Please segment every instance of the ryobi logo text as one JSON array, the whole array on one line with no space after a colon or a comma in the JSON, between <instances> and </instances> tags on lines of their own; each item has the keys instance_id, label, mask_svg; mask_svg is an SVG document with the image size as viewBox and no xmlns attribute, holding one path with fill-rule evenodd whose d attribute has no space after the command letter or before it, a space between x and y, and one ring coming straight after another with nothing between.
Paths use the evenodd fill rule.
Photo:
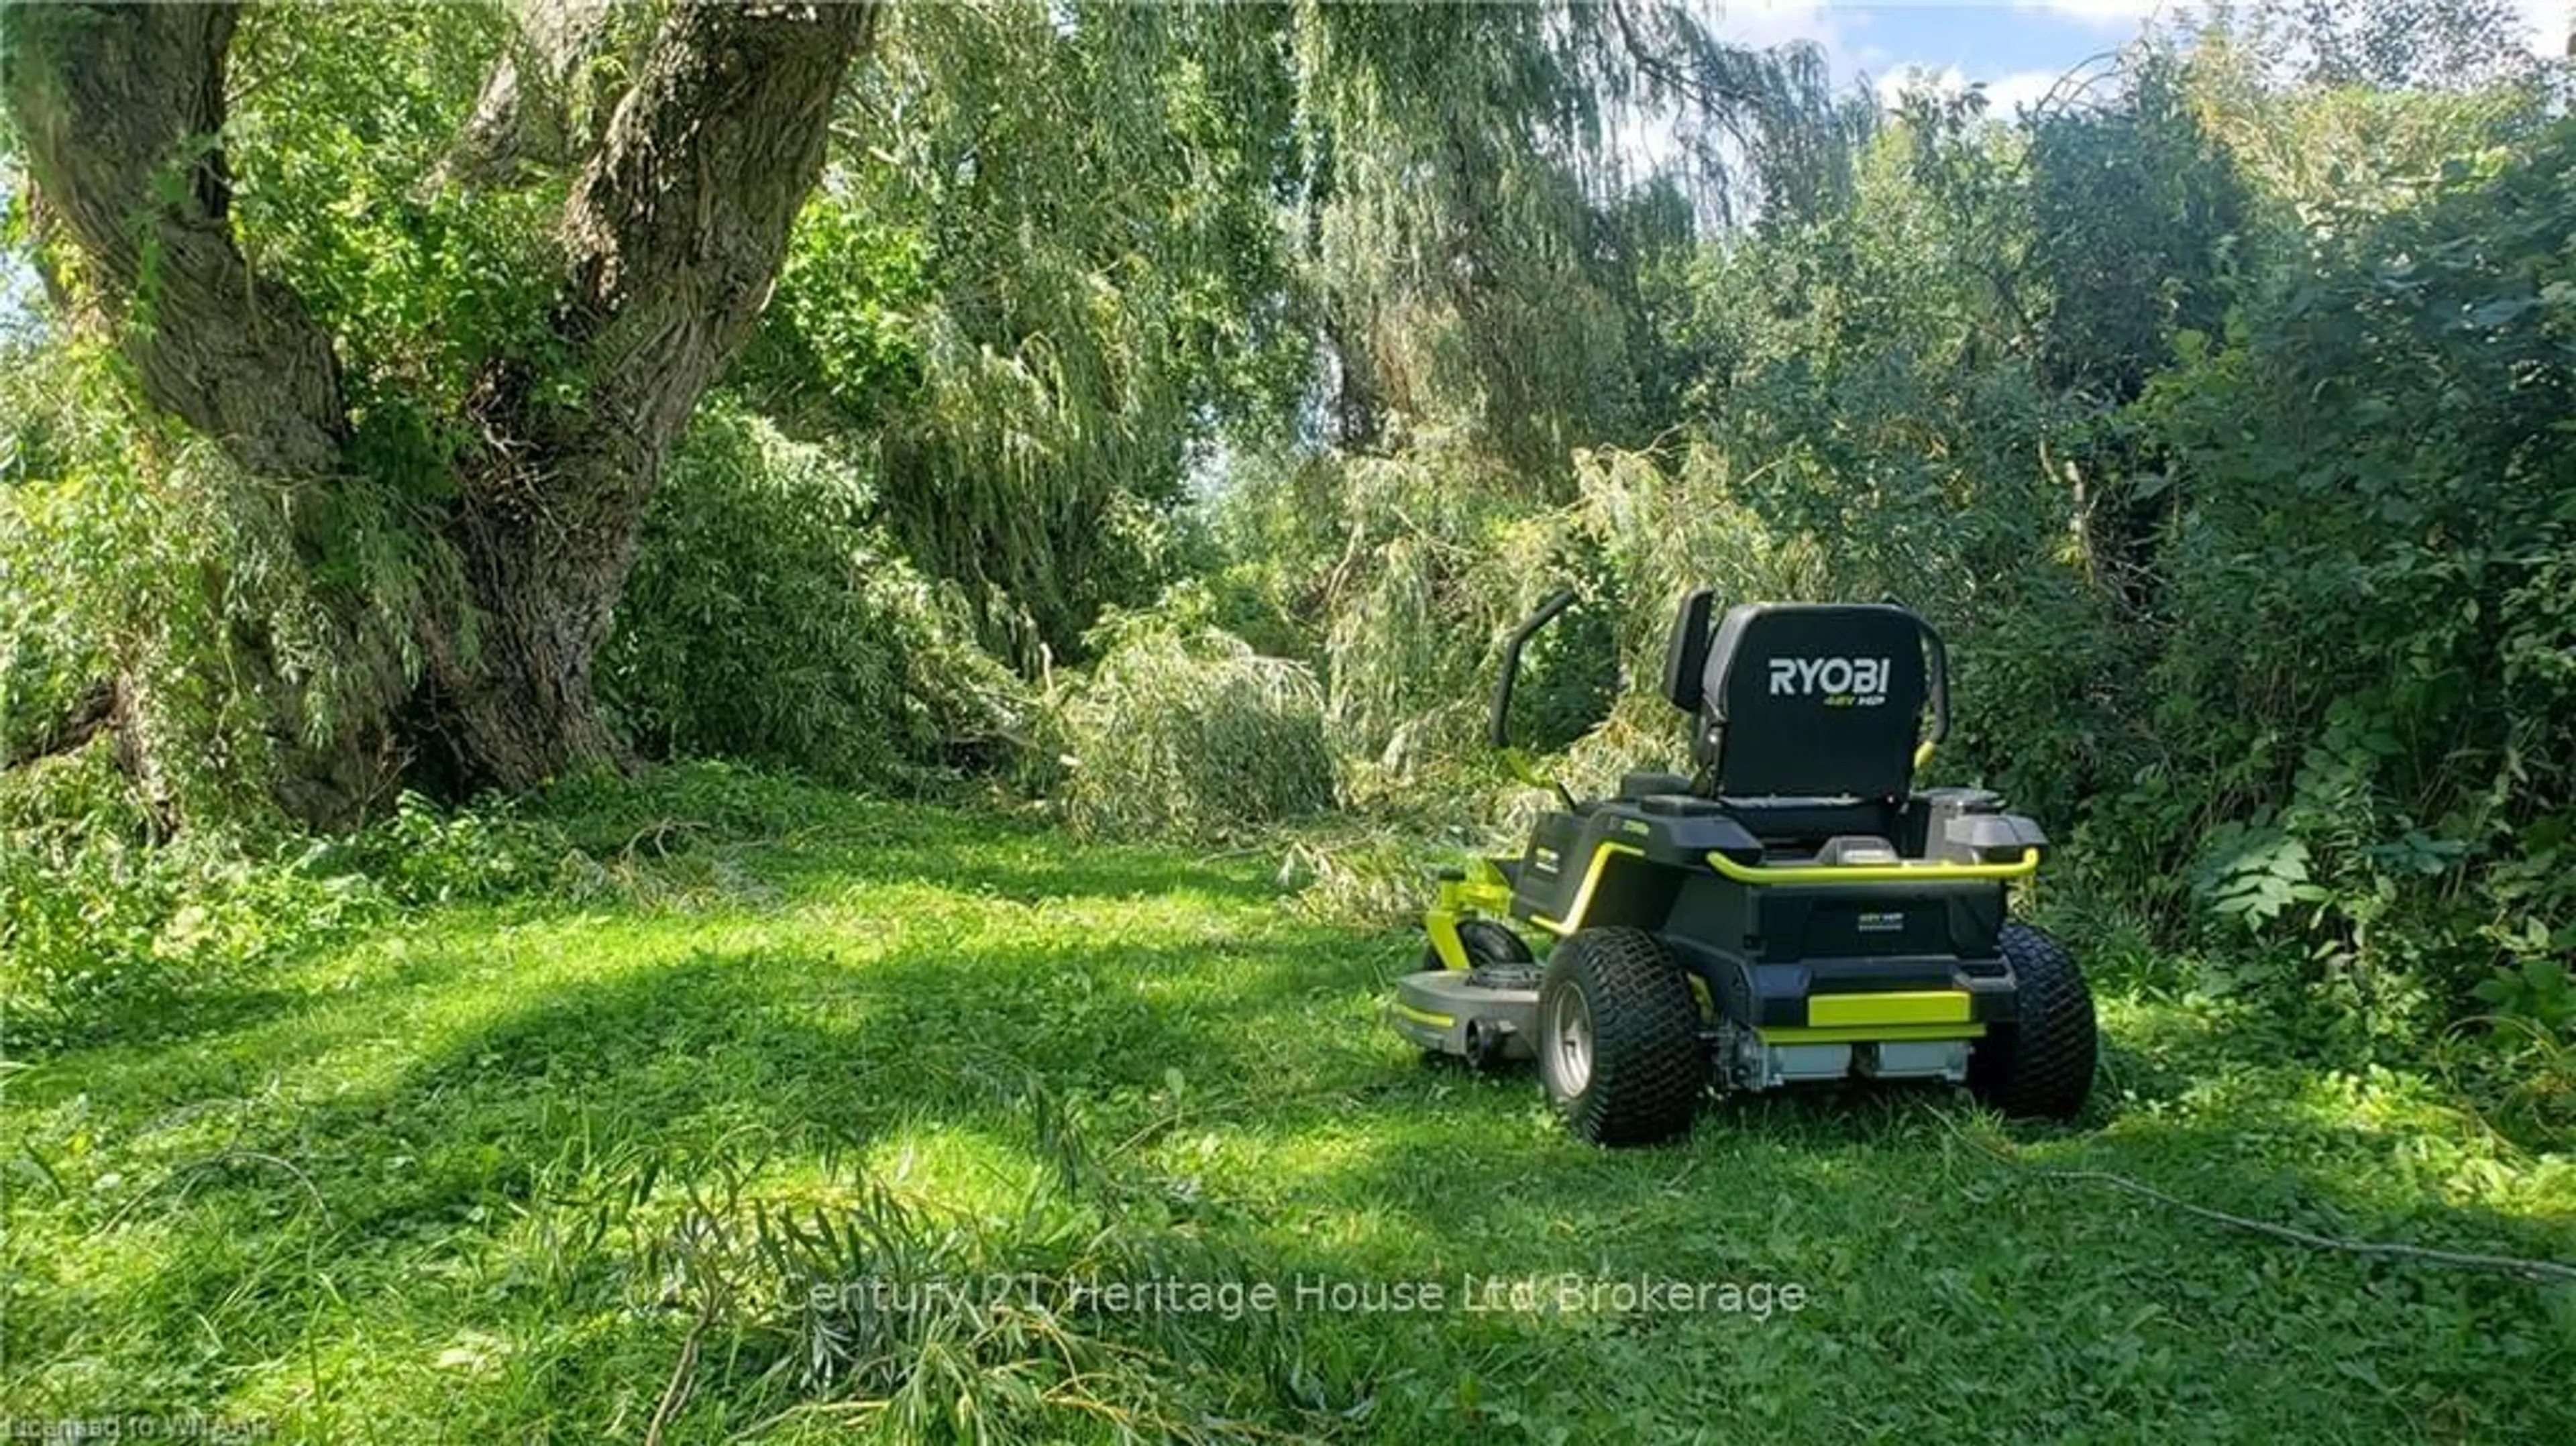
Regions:
<instances>
[{"instance_id":1,"label":"ryobi logo text","mask_svg":"<svg viewBox=\"0 0 2576 1446\"><path fill-rule=\"evenodd\" d=\"M1824 695L1827 706L1874 706L1885 701L1890 668L1888 658L1827 657L1823 658L1771 658L1768 689L1772 697Z\"/></svg>"}]
</instances>

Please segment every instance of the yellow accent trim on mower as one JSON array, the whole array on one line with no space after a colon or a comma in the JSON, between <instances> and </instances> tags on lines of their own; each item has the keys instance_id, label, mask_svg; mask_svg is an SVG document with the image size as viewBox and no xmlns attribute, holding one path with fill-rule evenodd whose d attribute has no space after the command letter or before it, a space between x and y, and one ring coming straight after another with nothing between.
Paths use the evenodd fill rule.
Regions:
<instances>
[{"instance_id":1,"label":"yellow accent trim on mower","mask_svg":"<svg viewBox=\"0 0 2576 1446\"><path fill-rule=\"evenodd\" d=\"M1425 911L1424 920L1426 932L1434 953L1443 967L1451 971L1468 971L1472 962L1467 958L1459 931L1460 914L1455 908L1435 907Z\"/></svg>"},{"instance_id":2,"label":"yellow accent trim on mower","mask_svg":"<svg viewBox=\"0 0 2576 1446\"><path fill-rule=\"evenodd\" d=\"M1435 902L1424 914L1425 928L1434 953L1445 968L1464 972L1472 967L1459 934L1460 921L1471 914L1501 915L1507 913L1512 894L1508 880L1489 860L1481 858L1470 861L1464 877L1439 881Z\"/></svg>"},{"instance_id":3,"label":"yellow accent trim on mower","mask_svg":"<svg viewBox=\"0 0 2576 1446\"><path fill-rule=\"evenodd\" d=\"M2039 862L2039 850L2026 848L2018 861L2007 863L1906 862L1893 864L1815 865L1744 865L1714 851L1707 856L1710 863L1725 878L1750 885L1930 882L2019 879L2035 873Z\"/></svg>"},{"instance_id":4,"label":"yellow accent trim on mower","mask_svg":"<svg viewBox=\"0 0 2576 1446\"><path fill-rule=\"evenodd\" d=\"M1964 1024L1972 1020L1971 996L1964 990L1908 991L1811 995L1808 1001L1807 1016L1810 1027Z\"/></svg>"},{"instance_id":5,"label":"yellow accent trim on mower","mask_svg":"<svg viewBox=\"0 0 2576 1446\"><path fill-rule=\"evenodd\" d=\"M1533 915L1530 922L1561 936L1570 934L1579 929L1608 862L1613 855L1643 857L1645 851L1635 846L1605 841L1596 848L1566 919L1561 921Z\"/></svg>"},{"instance_id":6,"label":"yellow accent trim on mower","mask_svg":"<svg viewBox=\"0 0 2576 1446\"><path fill-rule=\"evenodd\" d=\"M1908 1042L1982 1038L1987 1030L1984 1024L1879 1024L1824 1027L1777 1027L1760 1029L1756 1032L1764 1045L1792 1045L1867 1042Z\"/></svg>"},{"instance_id":7,"label":"yellow accent trim on mower","mask_svg":"<svg viewBox=\"0 0 2576 1446\"><path fill-rule=\"evenodd\" d=\"M1399 1015L1414 1022L1435 1028L1446 1029L1456 1023L1452 1016L1422 1009L1398 1001L1392 1004L1392 1008Z\"/></svg>"}]
</instances>

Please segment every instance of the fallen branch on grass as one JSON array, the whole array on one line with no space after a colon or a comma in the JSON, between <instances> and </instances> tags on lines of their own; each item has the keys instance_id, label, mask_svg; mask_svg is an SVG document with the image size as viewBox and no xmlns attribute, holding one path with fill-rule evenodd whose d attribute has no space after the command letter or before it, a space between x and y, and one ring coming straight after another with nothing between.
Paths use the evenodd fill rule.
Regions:
<instances>
[{"instance_id":1,"label":"fallen branch on grass","mask_svg":"<svg viewBox=\"0 0 2576 1446\"><path fill-rule=\"evenodd\" d=\"M699 1357L702 1337L713 1317L703 1313L692 1326L684 1339L678 1361L648 1425L644 1440L645 1446L661 1446L666 1431L693 1391L695 1370Z\"/></svg>"},{"instance_id":2,"label":"fallen branch on grass","mask_svg":"<svg viewBox=\"0 0 2576 1446\"><path fill-rule=\"evenodd\" d=\"M2458 1251L2324 1235L2296 1227L2235 1214L2192 1202L2128 1176L2109 1171L2060 1168L2030 1164L1988 1142L1972 1138L1940 1110L1932 1111L1953 1135L2012 1170L2042 1178L2113 1188L2220 1225L2315 1250L2410 1261L2449 1268L2507 1274L2536 1282L2576 1284L2576 1266L2552 1260L2476 1252Z\"/></svg>"}]
</instances>

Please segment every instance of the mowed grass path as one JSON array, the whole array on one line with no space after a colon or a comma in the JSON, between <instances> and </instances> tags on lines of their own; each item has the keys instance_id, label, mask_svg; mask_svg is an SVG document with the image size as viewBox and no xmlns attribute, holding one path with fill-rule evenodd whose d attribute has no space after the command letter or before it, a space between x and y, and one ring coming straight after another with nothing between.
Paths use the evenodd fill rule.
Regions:
<instances>
[{"instance_id":1,"label":"mowed grass path","mask_svg":"<svg viewBox=\"0 0 2576 1446\"><path fill-rule=\"evenodd\" d=\"M1611 1155L1566 1139L1527 1074L1488 1079L1424 1064L1376 1021L1384 981L1416 960L1419 938L1304 919L1261 860L1090 845L986 815L863 803L780 786L724 823L659 831L628 852L624 893L435 910L316 952L256 991L206 999L19 1070L7 1089L6 1351L0 1412L14 1423L149 1414L267 1428L271 1439L380 1442L824 1440L858 1429L918 1437L1582 1441L2576 1441L2576 1291L2283 1247L2028 1166L2119 1171L2212 1206L2336 1233L2576 1260L2576 1163L2514 1152L2406 1077L2329 1077L2273 1058L2243 1021L2103 980L2112 1079L2079 1130L2003 1129L1941 1090L1716 1103L1686 1146ZM856 1321L796 1306L817 1259L913 1280L967 1270L1044 1276L1047 1305ZM1275 1287L1279 1306L1232 1322L1064 1292L1127 1274ZM1557 1308L1563 1279L1751 1285L1692 1309ZM1446 1309L1339 1309L1294 1298L1300 1282L1354 1294L1437 1283ZM1461 1309L1469 1280L1542 1283L1537 1308ZM848 1238L779 1223L868 1219Z\"/></svg>"}]
</instances>

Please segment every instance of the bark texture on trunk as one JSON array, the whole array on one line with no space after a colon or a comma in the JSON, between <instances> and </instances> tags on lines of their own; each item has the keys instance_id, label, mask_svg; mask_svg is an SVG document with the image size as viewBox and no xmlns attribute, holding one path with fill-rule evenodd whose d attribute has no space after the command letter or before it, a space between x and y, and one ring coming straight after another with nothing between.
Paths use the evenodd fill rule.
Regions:
<instances>
[{"instance_id":1,"label":"bark texture on trunk","mask_svg":"<svg viewBox=\"0 0 2576 1446\"><path fill-rule=\"evenodd\" d=\"M402 728L427 727L466 781L523 789L574 766L625 758L591 695L591 667L632 560L645 502L700 397L748 338L782 262L791 223L820 174L833 100L850 63L874 36L872 4L677 5L660 24L575 182L559 226L565 277L549 317L549 355L491 358L466 406L481 449L462 463L444 533L459 555L474 615L416 620L429 673L427 708L405 707L409 682L366 642L364 599L326 599L348 630L370 696L341 703L342 728L325 755L303 742L304 701L284 675L252 680L279 713L284 802L313 822L345 823L388 785L404 754ZM49 223L79 251L97 308L118 330L147 400L211 438L246 469L297 492L331 487L351 470L349 421L331 334L291 289L253 271L233 237L222 149L226 57L237 5L9 4L0 89L24 139L30 174ZM536 100L520 64L556 65L600 28L601 0L537 0L523 53L504 58L458 145L459 157L529 117L511 110Z\"/></svg>"},{"instance_id":2,"label":"bark texture on trunk","mask_svg":"<svg viewBox=\"0 0 2576 1446\"><path fill-rule=\"evenodd\" d=\"M576 109L582 67L596 54L612 20L612 0L546 0L524 8L520 35L493 68L433 180L437 183L509 187L575 160L582 137L576 134Z\"/></svg>"},{"instance_id":3,"label":"bark texture on trunk","mask_svg":"<svg viewBox=\"0 0 2576 1446\"><path fill-rule=\"evenodd\" d=\"M488 447L470 463L454 528L481 624L472 646L434 650L440 702L470 763L499 787L523 789L569 767L624 759L591 694L591 665L630 567L644 508L662 465L709 384L747 341L783 260L791 223L819 177L833 101L850 60L873 35L874 8L857 5L747 7L690 5L675 8L649 46L640 76L614 112L601 147L577 179L561 225L569 272L551 326L572 374L588 379L583 395L569 400L550 394L551 375L512 357L488 368L470 405Z\"/></svg>"},{"instance_id":4,"label":"bark texture on trunk","mask_svg":"<svg viewBox=\"0 0 2576 1446\"><path fill-rule=\"evenodd\" d=\"M332 338L292 291L252 272L229 228L230 182L217 140L225 114L225 60L239 10L233 5L45 5L12 7L0 60L0 89L22 134L31 181L47 232L68 239L83 258L84 309L111 329L147 400L213 441L242 468L286 487L295 549L317 578L328 547L319 495L342 475L349 428ZM300 817L334 826L352 821L393 785L398 754L387 729L403 683L391 641L366 625L365 599L322 581L320 599L336 625L343 678L333 695L333 729L308 728L318 683L290 665L269 629L247 622L233 638L238 684L261 700L280 802ZM151 775L142 740L121 736L122 751Z\"/></svg>"},{"instance_id":5,"label":"bark texture on trunk","mask_svg":"<svg viewBox=\"0 0 2576 1446\"><path fill-rule=\"evenodd\" d=\"M348 427L331 339L292 292L252 273L229 231L229 181L216 139L224 117L225 56L239 13L235 5L44 5L12 8L0 82L25 143L29 173L49 212L90 262L105 305L125 322L123 343L149 399L212 439L249 469L293 483L309 483L338 471Z\"/></svg>"}]
</instances>

